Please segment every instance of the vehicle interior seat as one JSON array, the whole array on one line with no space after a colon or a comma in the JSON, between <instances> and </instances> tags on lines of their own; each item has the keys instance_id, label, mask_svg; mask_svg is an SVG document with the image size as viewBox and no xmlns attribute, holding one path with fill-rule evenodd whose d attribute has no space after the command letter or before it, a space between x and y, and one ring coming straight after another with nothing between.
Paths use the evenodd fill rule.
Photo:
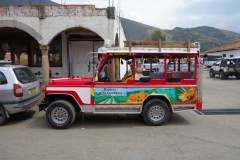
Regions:
<instances>
[{"instance_id":1,"label":"vehicle interior seat","mask_svg":"<svg viewBox=\"0 0 240 160\"><path fill-rule=\"evenodd\" d=\"M132 73L125 73L124 77L122 78L122 82L128 82L126 81L133 78L133 77Z\"/></svg>"},{"instance_id":2,"label":"vehicle interior seat","mask_svg":"<svg viewBox=\"0 0 240 160\"><path fill-rule=\"evenodd\" d=\"M151 79L164 79L164 73L151 73L150 72L149 77L143 77L138 80L143 83L150 82Z\"/></svg>"},{"instance_id":3,"label":"vehicle interior seat","mask_svg":"<svg viewBox=\"0 0 240 160\"><path fill-rule=\"evenodd\" d=\"M171 82L181 82L182 79L191 79L191 72L187 71L173 71L172 74Z\"/></svg>"}]
</instances>

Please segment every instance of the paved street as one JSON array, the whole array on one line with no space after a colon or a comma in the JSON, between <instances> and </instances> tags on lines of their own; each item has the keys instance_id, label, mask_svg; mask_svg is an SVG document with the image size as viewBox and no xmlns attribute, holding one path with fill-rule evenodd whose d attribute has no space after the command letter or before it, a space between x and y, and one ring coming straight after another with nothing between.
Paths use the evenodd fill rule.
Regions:
<instances>
[{"instance_id":1,"label":"paved street","mask_svg":"<svg viewBox=\"0 0 240 160\"><path fill-rule=\"evenodd\" d=\"M45 117L45 112L37 113L37 107L30 111L14 115L10 119L6 125L0 127L0 159L96 159L132 159L136 160L141 159L228 159L239 159L240 153L240 115L220 115L214 116L198 115L194 112L183 112L171 117L169 121L166 125L157 127L148 126L140 116L120 116L116 117L110 116L106 117L98 116L87 116L83 123L81 116L78 116L75 122L69 129L63 130L57 130L52 128L48 123ZM240 101L239 97L240 93L240 81L234 77L224 80L220 80L216 74L216 78L209 78L207 68L203 72L203 109L240 109Z\"/></svg>"}]
</instances>

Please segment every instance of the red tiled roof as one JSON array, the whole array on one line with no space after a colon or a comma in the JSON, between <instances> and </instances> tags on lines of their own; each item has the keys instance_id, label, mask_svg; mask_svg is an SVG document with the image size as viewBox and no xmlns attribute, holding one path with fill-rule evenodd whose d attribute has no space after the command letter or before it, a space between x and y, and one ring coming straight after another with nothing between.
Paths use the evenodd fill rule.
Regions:
<instances>
[{"instance_id":1,"label":"red tiled roof","mask_svg":"<svg viewBox=\"0 0 240 160\"><path fill-rule=\"evenodd\" d=\"M218 47L210 50L204 52L214 52L226 50L234 49L238 49L239 48L240 50L240 40L238 41L236 41L232 43Z\"/></svg>"}]
</instances>

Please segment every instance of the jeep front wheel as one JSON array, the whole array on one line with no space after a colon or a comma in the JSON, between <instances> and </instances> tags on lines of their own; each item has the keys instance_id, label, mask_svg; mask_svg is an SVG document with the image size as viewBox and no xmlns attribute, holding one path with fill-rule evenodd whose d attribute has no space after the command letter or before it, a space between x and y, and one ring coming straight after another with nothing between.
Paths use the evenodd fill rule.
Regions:
<instances>
[{"instance_id":1,"label":"jeep front wheel","mask_svg":"<svg viewBox=\"0 0 240 160\"><path fill-rule=\"evenodd\" d=\"M142 114L144 119L148 124L153 126L157 126L165 124L168 120L170 116L170 110L168 106L164 101L158 99L155 99L151 100L145 104L143 110Z\"/></svg>"},{"instance_id":2,"label":"jeep front wheel","mask_svg":"<svg viewBox=\"0 0 240 160\"><path fill-rule=\"evenodd\" d=\"M215 77L215 74L213 70L209 70L211 71L209 73L210 77Z\"/></svg>"},{"instance_id":3,"label":"jeep front wheel","mask_svg":"<svg viewBox=\"0 0 240 160\"><path fill-rule=\"evenodd\" d=\"M76 117L76 112L72 104L67 101L63 100L57 100L50 104L48 108L47 107L46 117L50 125L57 129L65 129L69 127L74 121Z\"/></svg>"}]
</instances>

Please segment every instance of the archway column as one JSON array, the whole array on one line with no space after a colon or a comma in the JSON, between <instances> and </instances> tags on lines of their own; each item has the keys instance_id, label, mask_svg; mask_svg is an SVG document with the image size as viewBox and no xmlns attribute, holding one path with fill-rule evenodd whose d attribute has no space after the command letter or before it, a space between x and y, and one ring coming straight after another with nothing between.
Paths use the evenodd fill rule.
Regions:
<instances>
[{"instance_id":1,"label":"archway column","mask_svg":"<svg viewBox=\"0 0 240 160\"><path fill-rule=\"evenodd\" d=\"M41 86L41 90L43 90L46 84L48 83L49 79L49 63L48 52L50 48L49 46L45 45L40 45L40 49L42 54L42 68L43 82Z\"/></svg>"}]
</instances>

